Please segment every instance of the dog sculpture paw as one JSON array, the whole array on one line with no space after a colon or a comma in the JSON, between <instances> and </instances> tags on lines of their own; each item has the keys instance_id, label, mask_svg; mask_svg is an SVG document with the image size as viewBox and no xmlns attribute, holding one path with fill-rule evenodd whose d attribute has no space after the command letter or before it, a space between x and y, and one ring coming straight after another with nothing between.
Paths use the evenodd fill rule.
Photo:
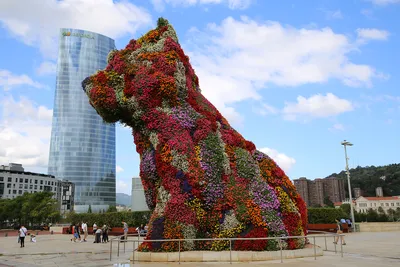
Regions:
<instances>
[{"instance_id":1,"label":"dog sculpture paw","mask_svg":"<svg viewBox=\"0 0 400 267\"><path fill-rule=\"evenodd\" d=\"M108 66L103 70L84 80L82 84L91 104L106 122L114 123L118 121L132 128L137 151L140 155L140 175L144 189L147 204L152 211L147 239L165 239L165 242L145 242L138 248L142 251L178 251L178 243L167 239L175 239L292 236L302 236L306 235L307 213L306 206L290 180L272 159L256 149L253 143L244 139L201 93L198 79L189 61L179 44L175 31L167 20L160 18L156 29L152 30L137 40L131 40L124 50L112 51L108 57ZM297 239L286 239L279 245L275 240L241 241L233 242L232 247L237 250L278 250L280 245L290 249L303 248L305 241L303 237ZM184 241L180 250L220 250L229 249L229 241L202 242Z\"/></svg>"}]
</instances>

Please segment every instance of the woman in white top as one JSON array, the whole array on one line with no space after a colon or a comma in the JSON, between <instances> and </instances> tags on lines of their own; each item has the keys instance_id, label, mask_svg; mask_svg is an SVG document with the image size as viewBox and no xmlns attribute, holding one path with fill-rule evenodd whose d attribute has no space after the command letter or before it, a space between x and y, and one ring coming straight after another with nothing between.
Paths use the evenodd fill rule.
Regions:
<instances>
[{"instance_id":1,"label":"woman in white top","mask_svg":"<svg viewBox=\"0 0 400 267\"><path fill-rule=\"evenodd\" d=\"M24 240L26 236L27 230L24 226L21 226L20 230L19 231L20 243L21 247L20 245L21 248L24 247Z\"/></svg>"}]
</instances>

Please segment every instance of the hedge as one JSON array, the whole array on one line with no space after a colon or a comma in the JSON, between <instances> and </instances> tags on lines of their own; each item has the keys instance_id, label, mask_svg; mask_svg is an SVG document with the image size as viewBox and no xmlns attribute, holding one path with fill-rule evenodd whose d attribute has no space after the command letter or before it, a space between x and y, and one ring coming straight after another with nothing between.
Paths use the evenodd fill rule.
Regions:
<instances>
[{"instance_id":1,"label":"hedge","mask_svg":"<svg viewBox=\"0 0 400 267\"><path fill-rule=\"evenodd\" d=\"M149 220L151 215L151 211L135 212L130 212L126 211L124 212L118 212L96 213L75 213L73 212L68 215L67 221L74 224L79 223L83 221L87 222L90 227L95 223L98 225L106 224L112 227L122 227L121 221L127 222L130 227L134 227L147 224ZM348 217L344 211L340 208L308 208L308 224L322 224L335 223L335 219L347 218Z\"/></svg>"},{"instance_id":2,"label":"hedge","mask_svg":"<svg viewBox=\"0 0 400 267\"><path fill-rule=\"evenodd\" d=\"M67 221L74 224L83 222L87 222L88 226L92 226L95 222L97 226L98 225L102 225L106 224L112 227L122 227L122 221L124 221L131 227L135 227L147 224L150 218L151 212L149 211L133 212L125 211L123 212L118 212L96 213L77 213L71 212L67 217Z\"/></svg>"},{"instance_id":3,"label":"hedge","mask_svg":"<svg viewBox=\"0 0 400 267\"><path fill-rule=\"evenodd\" d=\"M308 208L308 223L311 224L324 224L335 223L335 218L339 219L346 218L348 217L344 211L340 208Z\"/></svg>"}]
</instances>

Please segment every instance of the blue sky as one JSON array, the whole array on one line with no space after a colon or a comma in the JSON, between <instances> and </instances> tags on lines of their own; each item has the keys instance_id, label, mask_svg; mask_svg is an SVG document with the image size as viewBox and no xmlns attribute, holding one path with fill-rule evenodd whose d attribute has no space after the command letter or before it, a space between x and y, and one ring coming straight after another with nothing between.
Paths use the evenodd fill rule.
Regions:
<instances>
[{"instance_id":1,"label":"blue sky","mask_svg":"<svg viewBox=\"0 0 400 267\"><path fill-rule=\"evenodd\" d=\"M46 172L54 95L58 28L69 27L94 31L115 38L118 50L123 48L130 39L139 37L153 27L160 16L167 18L173 26L200 79L200 85L204 95L217 106L239 132L276 160L293 180L303 176L313 179L341 171L345 165L343 147L339 144L344 138L355 144L349 149L350 167L400 163L400 92L400 71L398 67L400 60L400 25L398 19L400 12L400 0L311 1L213 0L156 0L118 1L50 0L38 1L6 0L0 2L0 164L11 162L22 162L27 170ZM139 174L139 159L129 130L117 126L117 192L130 193L131 177Z\"/></svg>"}]
</instances>

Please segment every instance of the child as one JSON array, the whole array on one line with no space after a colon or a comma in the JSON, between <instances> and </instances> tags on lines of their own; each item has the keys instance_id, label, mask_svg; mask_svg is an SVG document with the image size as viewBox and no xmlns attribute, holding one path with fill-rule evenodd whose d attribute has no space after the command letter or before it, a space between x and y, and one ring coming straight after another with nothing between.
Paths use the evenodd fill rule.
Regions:
<instances>
[{"instance_id":1,"label":"child","mask_svg":"<svg viewBox=\"0 0 400 267\"><path fill-rule=\"evenodd\" d=\"M30 237L30 241L36 243L36 236L33 234L31 234Z\"/></svg>"}]
</instances>

